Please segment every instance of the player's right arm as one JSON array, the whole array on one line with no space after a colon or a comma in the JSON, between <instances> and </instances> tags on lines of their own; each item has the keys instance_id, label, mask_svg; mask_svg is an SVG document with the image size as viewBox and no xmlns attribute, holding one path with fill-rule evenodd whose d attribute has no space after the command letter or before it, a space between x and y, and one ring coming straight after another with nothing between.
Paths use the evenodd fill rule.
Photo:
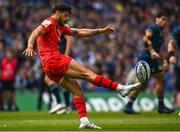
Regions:
<instances>
[{"instance_id":1,"label":"player's right arm","mask_svg":"<svg viewBox=\"0 0 180 132\"><path fill-rule=\"evenodd\" d=\"M74 40L73 36L65 35L66 42L66 46L65 55L70 55L70 53L71 53L74 42Z\"/></svg>"},{"instance_id":2,"label":"player's right arm","mask_svg":"<svg viewBox=\"0 0 180 132\"><path fill-rule=\"evenodd\" d=\"M150 30L146 30L145 34L143 38L143 42L144 41L147 48L151 54L151 58L154 59L159 59L160 57L158 53L157 53L153 47L152 42L152 40L151 40L153 36L153 32Z\"/></svg>"},{"instance_id":3,"label":"player's right arm","mask_svg":"<svg viewBox=\"0 0 180 132\"><path fill-rule=\"evenodd\" d=\"M37 38L41 35L45 34L45 30L44 29L41 25L37 27L31 34L28 40L28 44L27 47L23 53L25 56L33 56L35 54L36 56L37 53L33 50L35 42L36 42Z\"/></svg>"},{"instance_id":4,"label":"player's right arm","mask_svg":"<svg viewBox=\"0 0 180 132\"><path fill-rule=\"evenodd\" d=\"M42 26L38 26L31 34L28 40L28 44L27 47L23 53L25 56L33 56L34 54L36 55L38 54L34 51L33 47L34 49L34 45L36 41L39 36L45 34L45 31Z\"/></svg>"}]
</instances>

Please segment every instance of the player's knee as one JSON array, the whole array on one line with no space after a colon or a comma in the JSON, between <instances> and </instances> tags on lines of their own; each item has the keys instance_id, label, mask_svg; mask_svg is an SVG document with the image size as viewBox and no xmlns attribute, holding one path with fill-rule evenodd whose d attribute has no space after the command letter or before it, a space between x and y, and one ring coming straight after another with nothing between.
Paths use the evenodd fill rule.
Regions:
<instances>
[{"instance_id":1,"label":"player's knee","mask_svg":"<svg viewBox=\"0 0 180 132\"><path fill-rule=\"evenodd\" d=\"M48 79L47 74L44 78L44 82L47 83L48 83Z\"/></svg>"},{"instance_id":2,"label":"player's knee","mask_svg":"<svg viewBox=\"0 0 180 132\"><path fill-rule=\"evenodd\" d=\"M156 81L161 85L165 85L165 80L162 76L162 78L160 78Z\"/></svg>"},{"instance_id":3,"label":"player's knee","mask_svg":"<svg viewBox=\"0 0 180 132\"><path fill-rule=\"evenodd\" d=\"M84 73L83 71L83 76L84 76L86 80L91 81L94 79L96 74L91 70L90 69L86 69Z\"/></svg>"},{"instance_id":4,"label":"player's knee","mask_svg":"<svg viewBox=\"0 0 180 132\"><path fill-rule=\"evenodd\" d=\"M162 85L166 84L165 83L165 81L164 74L160 73L155 76L155 77L158 83Z\"/></svg>"},{"instance_id":5,"label":"player's knee","mask_svg":"<svg viewBox=\"0 0 180 132\"><path fill-rule=\"evenodd\" d=\"M61 84L67 84L67 82L72 85L65 85L67 86L64 85L65 88L69 88L66 90L70 89L68 90L74 95L72 96L79 97L84 97L84 93L83 89L79 86L78 82L74 81L76 80L68 79L67 78L61 82L63 83Z\"/></svg>"},{"instance_id":6,"label":"player's knee","mask_svg":"<svg viewBox=\"0 0 180 132\"><path fill-rule=\"evenodd\" d=\"M46 75L44 79L45 83L49 86L53 84L54 83L56 83L52 80Z\"/></svg>"},{"instance_id":7,"label":"player's knee","mask_svg":"<svg viewBox=\"0 0 180 132\"><path fill-rule=\"evenodd\" d=\"M78 89L78 91L77 89L74 95L74 96L78 97L82 97L80 98L84 97L84 93L82 89Z\"/></svg>"},{"instance_id":8,"label":"player's knee","mask_svg":"<svg viewBox=\"0 0 180 132\"><path fill-rule=\"evenodd\" d=\"M164 77L161 81L161 84L164 85L165 85L165 81Z\"/></svg>"}]
</instances>

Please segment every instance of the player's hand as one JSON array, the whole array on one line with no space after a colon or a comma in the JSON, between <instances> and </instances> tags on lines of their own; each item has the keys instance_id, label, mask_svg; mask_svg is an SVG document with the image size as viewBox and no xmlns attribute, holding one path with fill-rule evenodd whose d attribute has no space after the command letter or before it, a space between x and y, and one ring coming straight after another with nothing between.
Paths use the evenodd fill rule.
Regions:
<instances>
[{"instance_id":1,"label":"player's hand","mask_svg":"<svg viewBox=\"0 0 180 132\"><path fill-rule=\"evenodd\" d=\"M176 64L177 62L177 60L175 56L171 56L169 59L170 64Z\"/></svg>"},{"instance_id":2,"label":"player's hand","mask_svg":"<svg viewBox=\"0 0 180 132\"><path fill-rule=\"evenodd\" d=\"M163 71L168 72L169 68L169 65L165 59L162 66Z\"/></svg>"},{"instance_id":3,"label":"player's hand","mask_svg":"<svg viewBox=\"0 0 180 132\"><path fill-rule=\"evenodd\" d=\"M37 54L32 48L29 48L25 49L26 50L22 53L26 56L30 56L37 55Z\"/></svg>"},{"instance_id":4,"label":"player's hand","mask_svg":"<svg viewBox=\"0 0 180 132\"><path fill-rule=\"evenodd\" d=\"M159 54L155 51L154 50L149 53L151 53L151 57L154 61L155 60L160 58Z\"/></svg>"},{"instance_id":5,"label":"player's hand","mask_svg":"<svg viewBox=\"0 0 180 132\"><path fill-rule=\"evenodd\" d=\"M101 29L100 28L100 32L103 34L109 34L115 31L115 29L113 27L109 26L106 27Z\"/></svg>"}]
</instances>

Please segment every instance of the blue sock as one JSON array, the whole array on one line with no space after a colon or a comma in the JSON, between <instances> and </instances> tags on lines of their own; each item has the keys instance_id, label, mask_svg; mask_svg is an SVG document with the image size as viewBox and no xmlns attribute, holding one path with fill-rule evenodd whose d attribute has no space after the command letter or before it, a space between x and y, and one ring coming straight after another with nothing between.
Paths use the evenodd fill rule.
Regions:
<instances>
[{"instance_id":1,"label":"blue sock","mask_svg":"<svg viewBox=\"0 0 180 132\"><path fill-rule=\"evenodd\" d=\"M59 86L57 84L53 83L50 87L50 91L52 92L56 99L57 103L61 103L61 100L59 92Z\"/></svg>"},{"instance_id":2,"label":"blue sock","mask_svg":"<svg viewBox=\"0 0 180 132\"><path fill-rule=\"evenodd\" d=\"M132 108L133 104L136 99L137 98L131 97L130 97L128 102L126 106L126 107L131 108Z\"/></svg>"},{"instance_id":3,"label":"blue sock","mask_svg":"<svg viewBox=\"0 0 180 132\"><path fill-rule=\"evenodd\" d=\"M70 93L67 91L65 91L64 94L65 103L67 107L70 106Z\"/></svg>"},{"instance_id":4,"label":"blue sock","mask_svg":"<svg viewBox=\"0 0 180 132\"><path fill-rule=\"evenodd\" d=\"M163 97L158 97L158 106L159 108L163 108L164 106L164 97L162 96Z\"/></svg>"}]
</instances>

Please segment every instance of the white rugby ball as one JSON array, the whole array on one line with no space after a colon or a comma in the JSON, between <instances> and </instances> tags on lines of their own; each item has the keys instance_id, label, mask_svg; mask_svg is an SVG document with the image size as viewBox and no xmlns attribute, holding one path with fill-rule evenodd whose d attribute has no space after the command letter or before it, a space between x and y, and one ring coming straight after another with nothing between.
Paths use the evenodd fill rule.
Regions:
<instances>
[{"instance_id":1,"label":"white rugby ball","mask_svg":"<svg viewBox=\"0 0 180 132\"><path fill-rule=\"evenodd\" d=\"M148 63L142 60L138 62L135 67L136 76L138 80L142 83L145 83L150 77L151 71Z\"/></svg>"}]
</instances>

